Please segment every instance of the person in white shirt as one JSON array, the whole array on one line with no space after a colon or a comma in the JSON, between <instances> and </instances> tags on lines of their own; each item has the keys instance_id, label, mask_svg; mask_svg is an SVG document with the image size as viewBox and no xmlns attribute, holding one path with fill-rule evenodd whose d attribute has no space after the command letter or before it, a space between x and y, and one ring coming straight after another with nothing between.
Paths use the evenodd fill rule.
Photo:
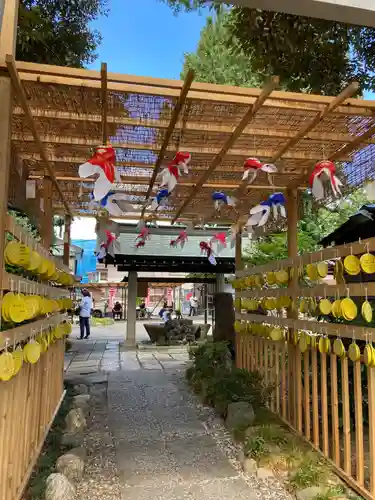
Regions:
<instances>
[{"instance_id":1,"label":"person in white shirt","mask_svg":"<svg viewBox=\"0 0 375 500\"><path fill-rule=\"evenodd\" d=\"M198 300L195 295L192 295L192 296L189 301L190 303L190 309L189 316L194 316L197 314L198 304Z\"/></svg>"},{"instance_id":2,"label":"person in white shirt","mask_svg":"<svg viewBox=\"0 0 375 500\"><path fill-rule=\"evenodd\" d=\"M90 335L90 321L91 313L93 305L90 293L87 289L83 289L82 292L83 297L80 303L80 339L87 339ZM86 330L86 335L84 334Z\"/></svg>"}]
</instances>

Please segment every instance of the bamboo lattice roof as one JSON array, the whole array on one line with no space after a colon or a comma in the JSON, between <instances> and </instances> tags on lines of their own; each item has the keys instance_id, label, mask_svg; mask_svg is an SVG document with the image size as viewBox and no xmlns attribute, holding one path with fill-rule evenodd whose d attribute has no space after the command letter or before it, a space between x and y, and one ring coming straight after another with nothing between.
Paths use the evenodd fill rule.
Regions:
<instances>
[{"instance_id":1,"label":"bamboo lattice roof","mask_svg":"<svg viewBox=\"0 0 375 500\"><path fill-rule=\"evenodd\" d=\"M185 101L181 101L182 81L147 78L107 73L106 82L108 139L116 150L117 164L122 176L122 190L127 192L136 212L127 214L127 218L139 218L149 190L152 176L161 149L165 148L159 171L179 150L191 152L192 157L188 175L183 175L170 200L170 206L158 208L157 218L171 220L176 218L211 221L215 218L211 196L213 191L222 190L228 195L233 194L241 200L239 210L244 211L267 197L274 191L293 187L306 188L309 174L317 161L329 158L341 163L340 175L349 190L375 178L375 102L350 98L356 91L356 85L349 86L339 97L331 97L274 91L276 85L264 90L197 83L189 84ZM90 213L89 194L92 189L92 181L80 182L77 167L91 156L94 148L102 143L102 74L94 71L17 62L16 67L24 88L37 133L66 200L74 214ZM12 142L32 177L40 178L48 174L39 146L35 139L17 94L13 103ZM251 156L276 164L279 172L273 178L274 187L269 186L265 173L261 173L248 191L241 184L244 160ZM252 107L253 112L246 126L215 168L211 168L215 158ZM223 220L236 220L239 213L225 207L219 216ZM53 202L56 210L64 208L56 189ZM181 107L175 126L171 129L175 107L180 103ZM168 141L164 143L167 129L172 133ZM152 214L147 208L145 216Z\"/></svg>"}]
</instances>

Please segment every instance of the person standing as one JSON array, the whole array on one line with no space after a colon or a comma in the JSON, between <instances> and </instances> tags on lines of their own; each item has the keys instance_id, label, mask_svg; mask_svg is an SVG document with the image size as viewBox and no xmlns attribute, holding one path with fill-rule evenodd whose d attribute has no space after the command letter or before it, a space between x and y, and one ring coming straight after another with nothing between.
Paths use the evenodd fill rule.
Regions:
<instances>
[{"instance_id":1,"label":"person standing","mask_svg":"<svg viewBox=\"0 0 375 500\"><path fill-rule=\"evenodd\" d=\"M93 305L90 293L87 289L83 289L82 292L83 297L80 303L79 309L80 309L79 313L80 317L80 339L87 339L90 335L90 321L91 313ZM86 331L86 336L85 334Z\"/></svg>"},{"instance_id":2,"label":"person standing","mask_svg":"<svg viewBox=\"0 0 375 500\"><path fill-rule=\"evenodd\" d=\"M198 305L198 300L195 295L192 295L189 302L190 302L190 309L189 316L195 316L197 315Z\"/></svg>"}]
</instances>

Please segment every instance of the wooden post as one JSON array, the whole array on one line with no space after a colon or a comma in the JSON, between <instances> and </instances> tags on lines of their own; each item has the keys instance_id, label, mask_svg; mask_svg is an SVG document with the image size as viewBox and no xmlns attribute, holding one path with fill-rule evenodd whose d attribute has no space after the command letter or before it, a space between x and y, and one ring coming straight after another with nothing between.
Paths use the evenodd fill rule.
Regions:
<instances>
[{"instance_id":1,"label":"wooden post","mask_svg":"<svg viewBox=\"0 0 375 500\"><path fill-rule=\"evenodd\" d=\"M44 246L49 250L52 244L53 240L53 217L52 200L52 196L53 188L51 179L49 176L45 176L43 180L43 198L44 218L42 228L42 233Z\"/></svg>"},{"instance_id":2,"label":"wooden post","mask_svg":"<svg viewBox=\"0 0 375 500\"><path fill-rule=\"evenodd\" d=\"M301 384L301 380L298 381L296 377L297 368L297 362L301 363L301 359L297 360L297 356L299 356L299 349L296 349L292 341L294 334L293 330L289 328L288 361L288 409L289 407L288 416L292 424L297 425L297 416L299 409L297 409L297 403L298 399L296 396L298 392L298 384ZM286 191L287 201L287 232L288 256L293 258L298 256L298 233L297 229L298 217L298 191L295 189ZM295 288L298 284L298 276L296 272L294 272L291 279L290 287ZM292 318L297 316L297 311L290 309L288 312L288 316Z\"/></svg>"},{"instance_id":3,"label":"wooden post","mask_svg":"<svg viewBox=\"0 0 375 500\"><path fill-rule=\"evenodd\" d=\"M236 272L243 269L244 267L242 259L242 233L243 232L239 231L236 235L235 252L235 268ZM235 308L236 312L241 313L241 299L237 297L237 293L236 291L235 300Z\"/></svg>"},{"instance_id":4,"label":"wooden post","mask_svg":"<svg viewBox=\"0 0 375 500\"><path fill-rule=\"evenodd\" d=\"M128 290L127 313L127 319L126 334L125 345L129 347L136 346L136 312L137 290L138 285L137 280L137 271L129 271L128 278Z\"/></svg>"},{"instance_id":5,"label":"wooden post","mask_svg":"<svg viewBox=\"0 0 375 500\"><path fill-rule=\"evenodd\" d=\"M236 234L235 251L235 270L236 272L243 269L242 254L242 233L240 229ZM241 313L241 298L237 296L237 289L235 292L235 313ZM238 359L239 353L237 353L237 348L240 344L237 342L239 334L236 332L234 332L235 338L234 346L235 354L234 352L236 362L236 366L238 366Z\"/></svg>"},{"instance_id":6,"label":"wooden post","mask_svg":"<svg viewBox=\"0 0 375 500\"><path fill-rule=\"evenodd\" d=\"M8 197L9 178L11 155L11 136L12 104L12 85L10 77L4 73L0 78L0 100L1 104L0 123L0 176L1 180L0 187L0 279L1 281L4 265L5 225L6 220ZM4 7L0 35L0 65L5 66L5 56L8 54L15 55L18 16L19 0L7 0Z\"/></svg>"},{"instance_id":7,"label":"wooden post","mask_svg":"<svg viewBox=\"0 0 375 500\"><path fill-rule=\"evenodd\" d=\"M66 215L65 218L64 238L63 253L63 262L65 265L69 267L70 257L71 234L71 217L68 215Z\"/></svg>"}]
</instances>

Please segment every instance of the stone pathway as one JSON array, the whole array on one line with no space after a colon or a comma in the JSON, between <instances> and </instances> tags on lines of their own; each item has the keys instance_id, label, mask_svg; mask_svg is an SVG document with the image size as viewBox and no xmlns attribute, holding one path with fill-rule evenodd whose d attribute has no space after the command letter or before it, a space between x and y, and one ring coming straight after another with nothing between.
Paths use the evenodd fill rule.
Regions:
<instances>
[{"instance_id":1,"label":"stone pathway","mask_svg":"<svg viewBox=\"0 0 375 500\"><path fill-rule=\"evenodd\" d=\"M244 475L236 459L238 451L224 428L211 409L201 406L191 393L184 380L184 372L189 358L186 348L159 349L142 351L122 351L118 342L97 340L83 343L74 342L75 353L67 356L66 368L68 378L82 375L93 379L99 375L92 372L102 371L107 385L107 399L97 402L92 427L88 429L86 442L90 457L84 478L77 492L77 500L199 500L230 500L288 500L292 498L274 478L262 481L254 477Z\"/></svg>"}]
</instances>

